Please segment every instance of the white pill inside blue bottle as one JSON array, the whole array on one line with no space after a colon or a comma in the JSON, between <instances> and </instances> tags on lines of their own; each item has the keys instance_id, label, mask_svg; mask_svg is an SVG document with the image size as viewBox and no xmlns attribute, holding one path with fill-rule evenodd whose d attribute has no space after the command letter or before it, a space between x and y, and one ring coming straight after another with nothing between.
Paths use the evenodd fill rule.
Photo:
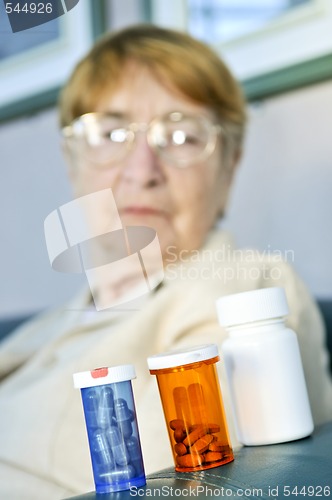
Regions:
<instances>
[{"instance_id":1,"label":"white pill inside blue bottle","mask_svg":"<svg viewBox=\"0 0 332 500\"><path fill-rule=\"evenodd\" d=\"M100 368L90 371L73 374L75 388L81 388L81 394L89 443L94 479L97 493L106 493L127 490L134 486L137 488L145 485L146 481L135 408L131 380L136 378L135 369L131 364L106 368Z\"/></svg>"}]
</instances>

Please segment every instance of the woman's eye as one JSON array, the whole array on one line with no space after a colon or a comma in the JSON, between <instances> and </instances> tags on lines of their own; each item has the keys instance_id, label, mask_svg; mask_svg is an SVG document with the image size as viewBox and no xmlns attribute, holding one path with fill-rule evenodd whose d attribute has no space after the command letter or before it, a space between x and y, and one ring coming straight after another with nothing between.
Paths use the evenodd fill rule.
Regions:
<instances>
[{"instance_id":1,"label":"woman's eye","mask_svg":"<svg viewBox=\"0 0 332 500\"><path fill-rule=\"evenodd\" d=\"M184 145L193 145L198 143L199 139L196 135L187 133L181 130L177 130L172 133L171 138L171 142L174 144L179 146Z\"/></svg>"},{"instance_id":2,"label":"woman's eye","mask_svg":"<svg viewBox=\"0 0 332 500\"><path fill-rule=\"evenodd\" d=\"M117 128L109 131L105 137L106 138L112 141L112 142L119 143L125 142L127 139L127 132L125 129L121 128Z\"/></svg>"},{"instance_id":3,"label":"woman's eye","mask_svg":"<svg viewBox=\"0 0 332 500\"><path fill-rule=\"evenodd\" d=\"M190 144L195 145L198 143L199 143L199 138L197 136L191 135L186 135L186 138L185 143L189 144L190 146Z\"/></svg>"}]
</instances>

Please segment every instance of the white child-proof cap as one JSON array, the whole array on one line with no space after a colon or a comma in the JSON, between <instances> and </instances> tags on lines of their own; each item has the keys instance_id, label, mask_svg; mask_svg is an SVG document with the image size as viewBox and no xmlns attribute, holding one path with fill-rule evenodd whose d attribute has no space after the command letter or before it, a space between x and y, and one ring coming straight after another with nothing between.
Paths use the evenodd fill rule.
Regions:
<instances>
[{"instance_id":1,"label":"white child-proof cap","mask_svg":"<svg viewBox=\"0 0 332 500\"><path fill-rule=\"evenodd\" d=\"M172 368L206 360L219 356L218 348L216 344L204 344L206 345L201 345L174 350L151 356L147 359L149 370L155 370L168 368Z\"/></svg>"},{"instance_id":2,"label":"white child-proof cap","mask_svg":"<svg viewBox=\"0 0 332 500\"><path fill-rule=\"evenodd\" d=\"M228 327L269 319L283 317L290 313L284 288L278 287L272 288L260 289L248 291L221 297L217 301L217 312L220 325Z\"/></svg>"},{"instance_id":3,"label":"white child-proof cap","mask_svg":"<svg viewBox=\"0 0 332 500\"><path fill-rule=\"evenodd\" d=\"M118 366L97 368L93 370L89 371L80 372L73 374L74 386L76 388L82 388L93 387L107 384L120 382L132 380L136 377L135 369L133 365L122 365Z\"/></svg>"}]
</instances>

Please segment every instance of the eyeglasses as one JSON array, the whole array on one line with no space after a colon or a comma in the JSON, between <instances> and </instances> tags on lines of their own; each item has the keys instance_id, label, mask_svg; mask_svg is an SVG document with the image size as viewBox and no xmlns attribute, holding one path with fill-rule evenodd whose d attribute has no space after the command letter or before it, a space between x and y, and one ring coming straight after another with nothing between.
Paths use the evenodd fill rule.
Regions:
<instances>
[{"instance_id":1,"label":"eyeglasses","mask_svg":"<svg viewBox=\"0 0 332 500\"><path fill-rule=\"evenodd\" d=\"M106 167L124 158L132 149L138 132L146 132L148 144L161 159L178 167L186 167L193 163L206 159L211 155L215 148L218 136L222 130L220 125L214 123L206 117L201 115L190 115L175 111L153 119L149 124L143 123L131 123L123 116L110 113L87 113L74 120L71 125L63 128L63 135L75 154L83 160L91 162L99 167Z\"/></svg>"}]
</instances>

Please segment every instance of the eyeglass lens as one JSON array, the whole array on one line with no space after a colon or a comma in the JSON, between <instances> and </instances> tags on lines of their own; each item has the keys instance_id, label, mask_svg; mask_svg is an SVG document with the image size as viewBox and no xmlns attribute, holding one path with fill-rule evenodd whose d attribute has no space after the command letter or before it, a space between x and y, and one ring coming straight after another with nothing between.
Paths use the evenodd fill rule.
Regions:
<instances>
[{"instance_id":1,"label":"eyeglass lens","mask_svg":"<svg viewBox=\"0 0 332 500\"><path fill-rule=\"evenodd\" d=\"M165 160L173 161L179 165L189 163L202 156L211 145L211 141L215 139L213 133L213 125L203 117L197 116L186 116L176 112L159 119L153 120L147 128L147 139L150 146ZM87 159L99 165L106 165L125 156L132 146L137 132L134 125L120 117L109 115L92 115L83 116L81 143L78 151ZM141 129L138 123L137 130Z\"/></svg>"}]
</instances>

